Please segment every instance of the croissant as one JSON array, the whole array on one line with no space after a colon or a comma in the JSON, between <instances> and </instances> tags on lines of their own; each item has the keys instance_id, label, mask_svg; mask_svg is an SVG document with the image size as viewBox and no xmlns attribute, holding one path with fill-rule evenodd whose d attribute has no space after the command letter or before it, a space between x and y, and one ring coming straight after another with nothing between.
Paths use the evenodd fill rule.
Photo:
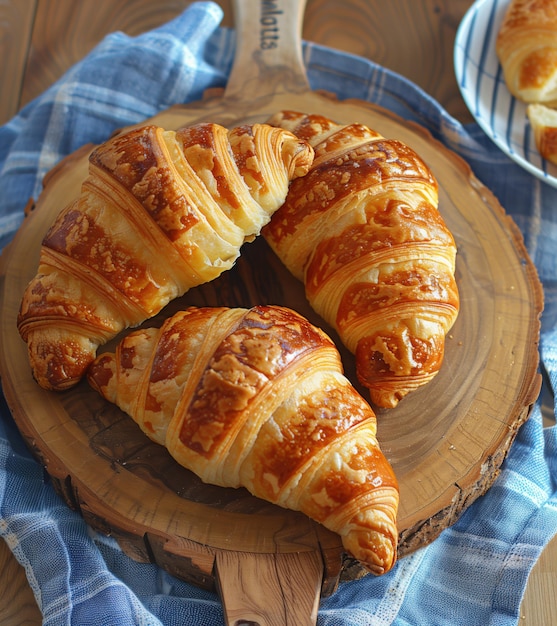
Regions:
<instances>
[{"instance_id":1,"label":"croissant","mask_svg":"<svg viewBox=\"0 0 557 626\"><path fill-rule=\"evenodd\" d=\"M398 538L396 519L398 504L398 485L392 469L376 441L376 415L344 375L339 354L332 340L298 313L281 306L258 306L251 308L188 308L166 319L161 327L130 331L113 352L100 353L86 374L92 387L131 416L148 437L167 448L176 461L198 475L205 482L226 487L244 487L255 496L288 509L299 510L341 536L345 549L375 575L388 571L395 562Z\"/></svg>"},{"instance_id":2,"label":"croissant","mask_svg":"<svg viewBox=\"0 0 557 626\"><path fill-rule=\"evenodd\" d=\"M517 98L526 102L537 102L552 105L557 104L557 2L553 0L513 0L507 9L496 38L496 52L502 67L505 82L510 92Z\"/></svg>"},{"instance_id":3,"label":"croissant","mask_svg":"<svg viewBox=\"0 0 557 626\"><path fill-rule=\"evenodd\" d=\"M557 165L557 110L548 107L542 104L532 103L527 106L527 115L533 132L535 144L541 156L545 159Z\"/></svg>"},{"instance_id":4,"label":"croissant","mask_svg":"<svg viewBox=\"0 0 557 626\"><path fill-rule=\"evenodd\" d=\"M307 299L314 310L336 330L342 342L355 356L358 380L369 390L371 400L377 407L393 408L406 394L431 380L441 367L446 335L457 317L459 302L454 274L456 249L455 243L438 210L438 185L430 170L414 151L399 141L386 139L362 124L339 125L321 116L286 111L276 114L268 123L288 129L309 142L315 149L314 163L306 176L292 183L285 203L262 231L266 240L291 273L304 282Z\"/></svg>"},{"instance_id":5,"label":"croissant","mask_svg":"<svg viewBox=\"0 0 557 626\"><path fill-rule=\"evenodd\" d=\"M20 334L26 342L34 377L44 389L63 390L77 384L96 355L97 348L126 328L135 326L158 313L170 301L197 285L212 280L235 263L243 243L252 240L285 198L290 180L307 172L313 158L313 148L289 132L262 124L240 126L229 131L223 127L209 123L168 131L151 124L120 134L94 150L90 156L88 176L78 197L61 212L42 242L38 271L23 295L17 322Z\"/></svg>"}]
</instances>

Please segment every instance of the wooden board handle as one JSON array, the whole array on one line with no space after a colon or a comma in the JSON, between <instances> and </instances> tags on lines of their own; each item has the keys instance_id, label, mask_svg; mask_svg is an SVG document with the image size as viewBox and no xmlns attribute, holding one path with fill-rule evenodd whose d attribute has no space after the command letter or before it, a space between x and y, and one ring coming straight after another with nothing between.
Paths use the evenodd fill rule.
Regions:
<instances>
[{"instance_id":1,"label":"wooden board handle","mask_svg":"<svg viewBox=\"0 0 557 626\"><path fill-rule=\"evenodd\" d=\"M302 57L301 35L306 0L278 0L274 2L253 2L249 0L233 0L237 42L234 63L225 92L225 99L249 103L256 99L278 93L302 93L310 90Z\"/></svg>"},{"instance_id":2,"label":"wooden board handle","mask_svg":"<svg viewBox=\"0 0 557 626\"><path fill-rule=\"evenodd\" d=\"M323 564L318 551L291 553L262 554L218 551L216 555L216 579L225 615L226 626L312 626L316 623L323 575Z\"/></svg>"}]
</instances>

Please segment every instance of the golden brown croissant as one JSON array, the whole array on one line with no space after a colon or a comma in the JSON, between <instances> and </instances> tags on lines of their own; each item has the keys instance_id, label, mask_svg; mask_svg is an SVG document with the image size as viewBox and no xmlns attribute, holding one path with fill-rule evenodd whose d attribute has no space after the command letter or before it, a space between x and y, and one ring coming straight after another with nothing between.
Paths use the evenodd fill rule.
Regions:
<instances>
[{"instance_id":1,"label":"golden brown croissant","mask_svg":"<svg viewBox=\"0 0 557 626\"><path fill-rule=\"evenodd\" d=\"M496 39L496 52L502 67L505 81L510 92L516 97L526 102L537 102L552 105L557 104L557 0L513 0L508 7Z\"/></svg>"},{"instance_id":2,"label":"golden brown croissant","mask_svg":"<svg viewBox=\"0 0 557 626\"><path fill-rule=\"evenodd\" d=\"M399 141L386 139L362 124L338 125L324 117L293 112L281 112L268 122L289 129L315 148L315 159L309 174L291 184L286 201L263 230L264 237L288 269L304 283L308 301L317 313L336 329L342 342L355 355L358 379L370 390L371 400L379 407L393 407L410 391L426 383L438 372L443 358L445 336L455 321L459 306L457 287L454 276L456 247L454 240L437 209L439 187L430 170L414 151Z\"/></svg>"},{"instance_id":3,"label":"golden brown croissant","mask_svg":"<svg viewBox=\"0 0 557 626\"><path fill-rule=\"evenodd\" d=\"M545 159L557 165L557 110L548 107L542 104L532 103L527 106L527 114L533 133L536 146L541 156Z\"/></svg>"},{"instance_id":4,"label":"golden brown croissant","mask_svg":"<svg viewBox=\"0 0 557 626\"><path fill-rule=\"evenodd\" d=\"M258 497L288 509L299 510L341 536L346 550L376 575L388 571L396 560L398 487L393 471L377 443L375 414L343 374L339 353L327 335L292 310L276 306L257 306L251 309L189 308L167 319L160 329L150 328L133 331L119 343L115 353L100 354L88 370L88 380L103 396L129 414L152 440L166 446L173 458L199 476L203 481L226 487L244 487Z\"/></svg>"},{"instance_id":5,"label":"golden brown croissant","mask_svg":"<svg viewBox=\"0 0 557 626\"><path fill-rule=\"evenodd\" d=\"M287 131L260 124L228 130L215 124L200 124L173 132L151 125L130 130L101 145L90 155L89 174L76 201L63 210L43 240L38 271L23 296L18 319L19 334L27 342L30 362L37 382L46 389L62 390L75 384L83 375L99 347L124 328L135 326L159 312L167 303L197 285L211 280L233 265L244 242L253 239L284 200L290 180L306 172L314 156L310 146Z\"/></svg>"}]
</instances>

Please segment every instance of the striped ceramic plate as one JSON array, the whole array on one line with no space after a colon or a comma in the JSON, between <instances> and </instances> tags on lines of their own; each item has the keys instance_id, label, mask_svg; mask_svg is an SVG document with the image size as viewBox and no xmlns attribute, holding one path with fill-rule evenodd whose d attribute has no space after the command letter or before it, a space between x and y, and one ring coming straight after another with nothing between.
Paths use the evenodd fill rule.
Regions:
<instances>
[{"instance_id":1,"label":"striped ceramic plate","mask_svg":"<svg viewBox=\"0 0 557 626\"><path fill-rule=\"evenodd\" d=\"M553 186L557 187L557 167L540 157L535 145L532 132L526 116L526 105L511 95L505 84L501 68L495 52L495 40L501 23L510 0L477 0L466 13L457 31L454 54L455 73L461 93L470 111L480 126L502 151L528 171Z\"/></svg>"}]
</instances>

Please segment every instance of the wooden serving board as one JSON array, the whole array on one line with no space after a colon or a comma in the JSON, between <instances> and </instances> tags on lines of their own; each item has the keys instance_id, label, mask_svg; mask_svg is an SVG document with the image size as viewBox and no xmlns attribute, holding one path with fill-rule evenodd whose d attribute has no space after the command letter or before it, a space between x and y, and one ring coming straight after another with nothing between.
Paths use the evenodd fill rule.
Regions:
<instances>
[{"instance_id":1,"label":"wooden serving board","mask_svg":"<svg viewBox=\"0 0 557 626\"><path fill-rule=\"evenodd\" d=\"M431 137L427 131L367 102L338 100L308 90L299 53L299 32L303 3L285 3L279 27L282 47L269 62L252 37L257 19L244 15L245 3L238 2L240 48L226 93L210 93L202 103L172 108L151 120L169 129L206 119L227 125L266 120L273 112L286 108L323 114L340 122L362 122L388 136L403 140L424 158L440 182L440 210L457 241L457 281L461 298L460 315L448 338L442 371L430 384L406 397L396 409L377 411L380 445L392 464L401 485L399 558L430 542L491 486L520 425L526 420L539 391L538 357L539 319L543 305L542 290L519 231L492 194L473 175L466 163ZM135 559L153 562L185 580L220 592L229 625L242 620L257 624L314 624L320 596L333 593L340 579L362 576L362 567L343 554L340 538L302 515L264 503L244 491L208 486L172 460L163 448L149 441L129 418L99 397L85 382L62 394L41 390L31 376L25 347L15 327L22 292L36 270L41 240L56 214L76 195L86 174L89 146L64 160L45 180L44 191L0 261L0 371L4 393L19 428L66 503L80 512L93 528L114 535L124 550ZM162 312L160 318L185 305L226 305L281 304L294 308L337 339L336 335L308 306L302 288L260 238L245 247L237 266L216 281L191 291ZM356 384L353 357L338 343L348 376Z\"/></svg>"}]
</instances>

